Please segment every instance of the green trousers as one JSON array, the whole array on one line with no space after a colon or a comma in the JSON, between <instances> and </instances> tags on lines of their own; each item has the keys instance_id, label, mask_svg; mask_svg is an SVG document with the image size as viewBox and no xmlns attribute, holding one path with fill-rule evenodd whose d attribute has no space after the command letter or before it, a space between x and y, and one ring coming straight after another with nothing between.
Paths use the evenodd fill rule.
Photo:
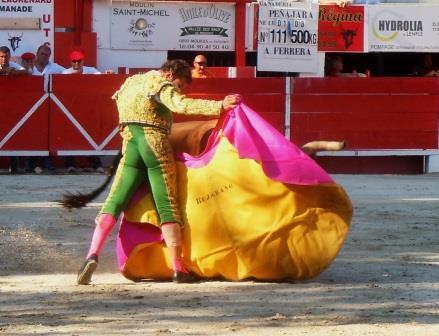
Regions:
<instances>
[{"instance_id":1,"label":"green trousers","mask_svg":"<svg viewBox=\"0 0 439 336\"><path fill-rule=\"evenodd\" d=\"M177 181L175 160L167 132L156 127L129 124L125 125L121 133L123 139L122 152L122 157L116 172L115 177L110 192L105 201L100 213L107 213L118 217L122 211L126 208L131 198L140 185L149 181L153 198L159 215L161 224L169 222L175 222L182 223L177 200Z\"/></svg>"}]
</instances>

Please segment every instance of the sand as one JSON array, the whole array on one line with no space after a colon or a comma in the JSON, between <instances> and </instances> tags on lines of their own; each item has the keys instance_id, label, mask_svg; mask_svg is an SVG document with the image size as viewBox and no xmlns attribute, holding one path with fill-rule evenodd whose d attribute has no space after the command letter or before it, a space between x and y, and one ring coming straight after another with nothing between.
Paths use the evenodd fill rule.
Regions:
<instances>
[{"instance_id":1,"label":"sand","mask_svg":"<svg viewBox=\"0 0 439 336\"><path fill-rule=\"evenodd\" d=\"M93 228L93 219L103 198L88 208L70 212L58 207L54 201L64 191L86 190L99 184L103 175L0 175L0 334L11 335L296 335L353 335L430 336L439 335L439 175L402 176L380 175L334 175L335 179L345 187L353 202L355 211L350 232L341 252L333 264L318 277L309 281L285 283L237 282L216 281L193 284L176 284L165 282L150 282L133 283L118 273L115 260L115 231L102 252L98 269L90 286L75 285L76 272L83 260Z\"/></svg>"}]
</instances>

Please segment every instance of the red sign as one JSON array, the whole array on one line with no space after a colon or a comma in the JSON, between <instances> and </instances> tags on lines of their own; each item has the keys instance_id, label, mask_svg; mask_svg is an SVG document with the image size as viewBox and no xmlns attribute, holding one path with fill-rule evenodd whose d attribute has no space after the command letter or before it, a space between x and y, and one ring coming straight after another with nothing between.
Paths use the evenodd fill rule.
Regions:
<instances>
[{"instance_id":1,"label":"red sign","mask_svg":"<svg viewBox=\"0 0 439 336\"><path fill-rule=\"evenodd\" d=\"M321 51L348 52L364 52L364 22L365 18L364 13L364 6L353 6L341 7L334 5L319 5L319 12L318 35L318 50Z\"/></svg>"}]
</instances>

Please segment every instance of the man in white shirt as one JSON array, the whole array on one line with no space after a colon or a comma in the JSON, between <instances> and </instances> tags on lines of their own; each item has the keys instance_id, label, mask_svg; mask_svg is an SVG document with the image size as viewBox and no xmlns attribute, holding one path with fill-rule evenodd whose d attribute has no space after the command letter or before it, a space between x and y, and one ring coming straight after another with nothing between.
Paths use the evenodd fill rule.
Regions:
<instances>
[{"instance_id":1,"label":"man in white shirt","mask_svg":"<svg viewBox=\"0 0 439 336\"><path fill-rule=\"evenodd\" d=\"M84 66L84 58L85 56L83 52L79 51L74 51L70 53L69 57L72 65L70 68L66 69L61 73L65 74L102 74L96 68L92 67Z\"/></svg>"},{"instance_id":2,"label":"man in white shirt","mask_svg":"<svg viewBox=\"0 0 439 336\"><path fill-rule=\"evenodd\" d=\"M65 68L49 60L51 55L51 49L48 44L44 44L39 47L36 54L36 58L32 73L32 75L38 75L40 76L52 74L60 74Z\"/></svg>"},{"instance_id":3,"label":"man in white shirt","mask_svg":"<svg viewBox=\"0 0 439 336\"><path fill-rule=\"evenodd\" d=\"M0 49L0 75L12 75L25 74L27 73L25 69L20 65L18 63L10 62L11 55L10 50L7 46L1 46Z\"/></svg>"}]
</instances>

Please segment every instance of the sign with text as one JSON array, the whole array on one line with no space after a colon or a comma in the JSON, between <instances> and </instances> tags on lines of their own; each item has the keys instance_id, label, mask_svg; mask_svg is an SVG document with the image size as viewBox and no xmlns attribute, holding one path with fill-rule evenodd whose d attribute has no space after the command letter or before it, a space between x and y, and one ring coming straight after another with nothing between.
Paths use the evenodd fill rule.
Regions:
<instances>
[{"instance_id":1,"label":"sign with text","mask_svg":"<svg viewBox=\"0 0 439 336\"><path fill-rule=\"evenodd\" d=\"M351 6L343 7L332 5L322 5L319 7L318 36L318 50L321 51L346 52L364 52L364 27L365 23L364 6Z\"/></svg>"},{"instance_id":2,"label":"sign with text","mask_svg":"<svg viewBox=\"0 0 439 336\"><path fill-rule=\"evenodd\" d=\"M54 33L53 0L39 1L30 1L2 0L0 3L0 44L9 47L12 56L18 57L25 52L29 52L36 53L37 48L44 43L49 43L53 50Z\"/></svg>"},{"instance_id":3,"label":"sign with text","mask_svg":"<svg viewBox=\"0 0 439 336\"><path fill-rule=\"evenodd\" d=\"M111 49L160 50L234 51L235 43L235 4L225 3L166 2L136 1L112 1L111 16Z\"/></svg>"},{"instance_id":4,"label":"sign with text","mask_svg":"<svg viewBox=\"0 0 439 336\"><path fill-rule=\"evenodd\" d=\"M298 3L287 1L270 1L260 0L259 5L258 40L257 57L257 70L262 71L301 72L317 72L317 5L310 6Z\"/></svg>"},{"instance_id":5,"label":"sign with text","mask_svg":"<svg viewBox=\"0 0 439 336\"><path fill-rule=\"evenodd\" d=\"M379 5L369 6L368 11L368 48L370 52L403 52L407 51L418 52L439 52L439 5L406 5L402 6L396 5L389 6L383 5Z\"/></svg>"}]
</instances>

